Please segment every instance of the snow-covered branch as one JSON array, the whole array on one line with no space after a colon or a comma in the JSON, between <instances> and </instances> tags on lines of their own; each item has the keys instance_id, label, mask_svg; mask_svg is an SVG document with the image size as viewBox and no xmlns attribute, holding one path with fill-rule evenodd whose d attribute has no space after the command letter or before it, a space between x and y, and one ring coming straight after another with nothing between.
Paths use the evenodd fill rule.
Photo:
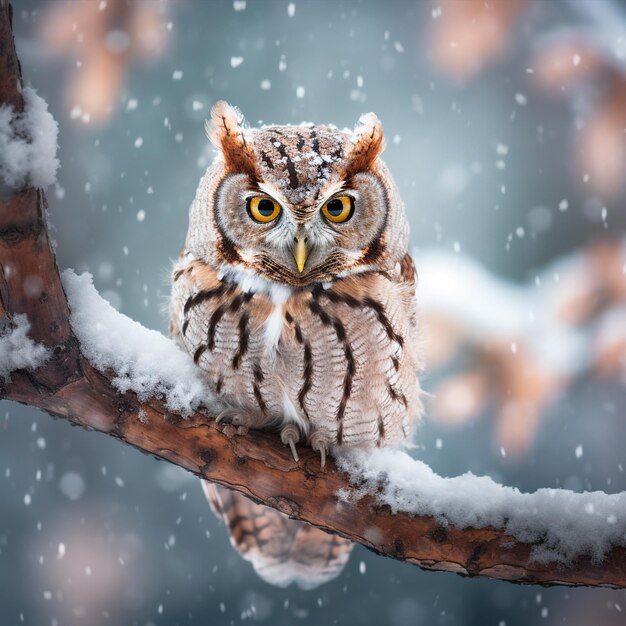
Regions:
<instances>
[{"instance_id":1,"label":"snow-covered branch","mask_svg":"<svg viewBox=\"0 0 626 626\"><path fill-rule=\"evenodd\" d=\"M532 544L530 559L541 564L558 563L568 566L584 555L591 556L592 562L600 564L614 546L626 547L626 493L608 495L602 491L578 493L563 489L544 488L532 493L522 493L518 489L499 485L489 477L470 474L445 479L437 475L425 464L398 450L378 449L373 451L358 451L341 454L337 459L339 468L347 472L356 489L340 492L342 500L353 503L364 496L373 494L378 504L388 506L392 512L433 517L445 527L452 526L460 529L502 528L506 534L519 541Z\"/></svg>"},{"instance_id":2,"label":"snow-covered branch","mask_svg":"<svg viewBox=\"0 0 626 626\"><path fill-rule=\"evenodd\" d=\"M120 313L98 294L88 273L78 276L71 270L65 270L62 276L63 284L70 305L72 329L80 343L81 352L95 368L102 372L113 372L112 383L119 392L133 391L142 400L162 398L167 409L187 417L195 412L201 404L211 406L215 411L218 402L206 385L202 371L194 363L191 357L159 332L147 329L137 322Z\"/></svg>"},{"instance_id":3,"label":"snow-covered branch","mask_svg":"<svg viewBox=\"0 0 626 626\"><path fill-rule=\"evenodd\" d=\"M116 312L97 295L88 277L79 277L68 271L61 280L45 227L45 198L40 190L27 188L0 202L0 319L12 327L0 369L0 397L33 406L78 425L116 437L142 451L175 464L207 480L216 482L296 518L360 543L378 553L427 568L527 583L626 587L626 496L547 491L527 496L494 484L490 479L467 476L450 479L438 478L425 466L397 452L344 456L321 469L317 454L303 449L298 463L273 433L252 432L246 437L228 437L211 418L217 407L187 358L171 342ZM0 59L0 105L8 103L22 112L21 81L10 28L10 8L6 0L0 0L0 50L7 58Z\"/></svg>"}]
</instances>

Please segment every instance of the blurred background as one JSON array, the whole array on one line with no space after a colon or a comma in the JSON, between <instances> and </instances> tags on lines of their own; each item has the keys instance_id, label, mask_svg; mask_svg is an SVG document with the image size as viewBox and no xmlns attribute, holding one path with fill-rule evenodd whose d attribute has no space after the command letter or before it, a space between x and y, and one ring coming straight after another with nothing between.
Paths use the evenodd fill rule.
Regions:
<instances>
[{"instance_id":1,"label":"blurred background","mask_svg":"<svg viewBox=\"0 0 626 626\"><path fill-rule=\"evenodd\" d=\"M60 174L48 197L59 266L93 273L97 288L115 307L147 326L165 332L169 269L185 238L188 206L211 155L202 127L212 104L221 98L239 106L252 124L313 122L352 126L362 112L374 110L383 121L388 141L385 156L405 199L420 282L417 293L422 313L427 413L412 452L444 476L471 471L526 490L548 487L615 492L626 489L626 5L618 0L417 0L393 3L366 1L21 0L14 3L14 30L25 79L46 99L60 126ZM339 579L312 592L268 587L230 547L225 530L211 514L196 478L105 437L85 432L30 409L2 401L0 413L0 623L47 625L237 624L247 620L283 624L604 625L626 624L626 591L529 587L422 571L357 548Z\"/></svg>"}]
</instances>

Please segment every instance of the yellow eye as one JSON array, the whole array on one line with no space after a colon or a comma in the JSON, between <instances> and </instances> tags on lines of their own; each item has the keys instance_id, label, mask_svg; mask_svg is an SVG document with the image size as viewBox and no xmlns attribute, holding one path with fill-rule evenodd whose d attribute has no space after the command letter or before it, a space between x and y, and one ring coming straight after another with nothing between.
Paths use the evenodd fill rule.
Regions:
<instances>
[{"instance_id":1,"label":"yellow eye","mask_svg":"<svg viewBox=\"0 0 626 626\"><path fill-rule=\"evenodd\" d=\"M345 222L351 218L354 210L354 203L351 197L343 195L344 196L338 196L328 201L322 208L322 213L330 222L339 223Z\"/></svg>"},{"instance_id":2,"label":"yellow eye","mask_svg":"<svg viewBox=\"0 0 626 626\"><path fill-rule=\"evenodd\" d=\"M248 199L247 206L249 214L255 221L263 223L268 223L276 219L280 215L281 209L280 205L276 201L264 196L254 196Z\"/></svg>"}]
</instances>

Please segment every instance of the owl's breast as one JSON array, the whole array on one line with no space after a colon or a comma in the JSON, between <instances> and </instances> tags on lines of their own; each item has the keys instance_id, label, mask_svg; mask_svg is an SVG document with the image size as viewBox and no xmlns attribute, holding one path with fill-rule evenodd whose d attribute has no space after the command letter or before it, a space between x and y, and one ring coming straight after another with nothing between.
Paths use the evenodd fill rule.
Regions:
<instances>
[{"instance_id":1,"label":"owl's breast","mask_svg":"<svg viewBox=\"0 0 626 626\"><path fill-rule=\"evenodd\" d=\"M305 434L320 433L330 442L345 445L382 445L409 437L419 409L418 365L413 295L407 292L407 286L382 276L368 276L357 280L339 281L329 288L291 291L243 292L236 283L221 281L215 272L200 262L195 261L175 272L171 311L171 325L179 342L205 372L214 389L230 403L254 415L251 423L260 427L295 421Z\"/></svg>"}]
</instances>

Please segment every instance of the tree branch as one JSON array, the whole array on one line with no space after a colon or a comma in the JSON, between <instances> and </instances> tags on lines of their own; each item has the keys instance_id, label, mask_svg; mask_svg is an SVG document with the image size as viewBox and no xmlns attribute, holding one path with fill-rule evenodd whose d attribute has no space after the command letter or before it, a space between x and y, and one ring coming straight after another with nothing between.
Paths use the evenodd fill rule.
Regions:
<instances>
[{"instance_id":1,"label":"tree branch","mask_svg":"<svg viewBox=\"0 0 626 626\"><path fill-rule=\"evenodd\" d=\"M108 377L95 370L82 355L69 323L69 308L48 238L45 217L45 198L41 190L25 189L0 203L0 317L25 313L31 323L31 338L51 349L51 359L35 372L13 371L10 381L0 384L0 397L33 406L78 425L116 437L142 451L184 468L200 477L228 487L293 517L361 544L379 554L418 565L424 569L443 570L471 576L484 576L522 583L626 587L626 548L616 546L599 565L584 555L567 567L531 560L532 544L524 544L497 528L463 529L445 526L433 518L391 513L386 507L377 506L371 495L349 504L339 502L336 495L339 489L354 492L345 475L338 470L331 458L323 471L316 454L305 449L296 463L274 433L251 432L248 436L229 438L201 413L187 419L167 411L159 400L140 402L134 393L118 393ZM21 77L10 26L11 8L6 0L0 0L0 104L10 104L22 110Z\"/></svg>"}]
</instances>

